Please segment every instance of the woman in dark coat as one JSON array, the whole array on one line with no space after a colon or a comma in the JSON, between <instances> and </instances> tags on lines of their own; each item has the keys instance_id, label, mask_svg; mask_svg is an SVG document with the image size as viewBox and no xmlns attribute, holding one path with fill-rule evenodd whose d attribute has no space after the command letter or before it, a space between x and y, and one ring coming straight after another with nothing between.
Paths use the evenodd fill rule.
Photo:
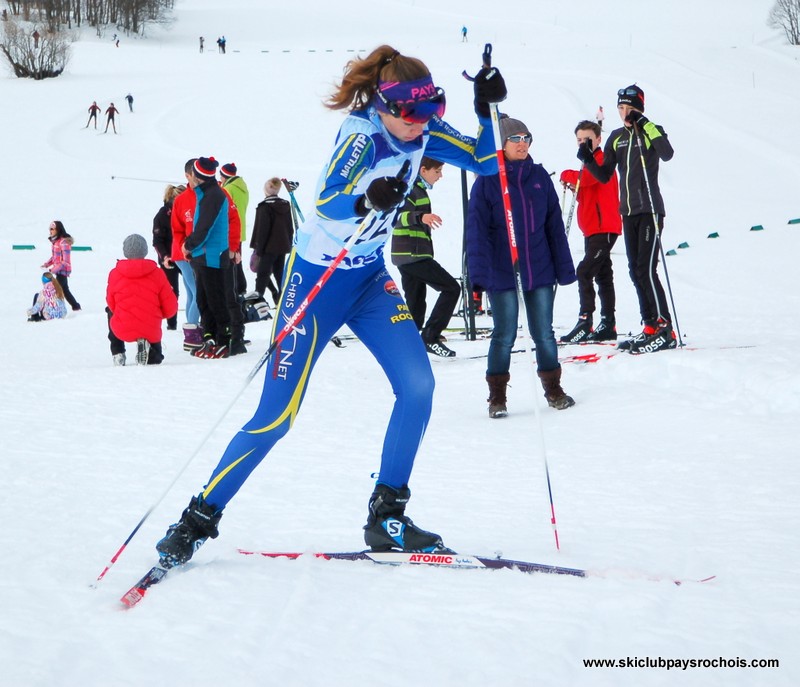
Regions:
<instances>
[{"instance_id":1,"label":"woman in dark coat","mask_svg":"<svg viewBox=\"0 0 800 687\"><path fill-rule=\"evenodd\" d=\"M573 283L577 280L561 214L558 197L549 175L540 164L534 163L528 152L532 137L526 125L517 119L500 119L500 126L521 279L530 333L535 345L538 373L549 405L560 410L574 405L574 401L560 386L561 373L557 345L552 327L554 286ZM512 347L516 338L519 309L515 272L511 259L505 211L499 177L495 175L477 177L470 198L467 234L468 267L472 283L487 292L492 309L494 327L488 357L486 377L490 389L489 414L493 419L507 415L506 396Z\"/></svg>"},{"instance_id":2,"label":"woman in dark coat","mask_svg":"<svg viewBox=\"0 0 800 687\"><path fill-rule=\"evenodd\" d=\"M263 297L264 291L268 288L276 305L279 301L281 284L283 280L285 257L290 251L292 246L294 230L291 217L291 204L277 195L281 187L280 178L274 177L266 182L264 187L265 197L257 206L250 247L254 249L256 280L255 288L259 295ZM277 287L272 284L270 276L274 276Z\"/></svg>"}]
</instances>

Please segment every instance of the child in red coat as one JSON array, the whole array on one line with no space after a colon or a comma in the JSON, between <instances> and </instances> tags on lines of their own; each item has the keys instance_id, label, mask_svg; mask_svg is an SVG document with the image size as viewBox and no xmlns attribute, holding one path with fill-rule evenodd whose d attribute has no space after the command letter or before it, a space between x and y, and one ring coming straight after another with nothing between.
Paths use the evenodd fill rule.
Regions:
<instances>
[{"instance_id":1,"label":"child in red coat","mask_svg":"<svg viewBox=\"0 0 800 687\"><path fill-rule=\"evenodd\" d=\"M178 301L163 272L154 261L144 259L148 251L147 241L139 234L132 234L123 241L124 260L118 260L116 266L109 274L106 298L109 321L109 341L115 365L125 365L125 342L137 341L137 364L160 364L164 358L161 345L162 333L162 320L172 317L177 313Z\"/></svg>"}]
</instances>

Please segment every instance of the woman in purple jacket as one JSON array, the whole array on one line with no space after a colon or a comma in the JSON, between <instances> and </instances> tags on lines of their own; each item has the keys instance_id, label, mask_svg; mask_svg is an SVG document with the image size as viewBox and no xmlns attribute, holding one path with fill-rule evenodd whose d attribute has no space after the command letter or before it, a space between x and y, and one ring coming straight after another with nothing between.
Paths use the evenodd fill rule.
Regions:
<instances>
[{"instance_id":1,"label":"woman in purple jacket","mask_svg":"<svg viewBox=\"0 0 800 687\"><path fill-rule=\"evenodd\" d=\"M554 292L554 284L567 285L577 280L561 214L558 197L549 175L540 164L534 163L528 152L532 137L526 125L519 120L506 118L499 120L524 298L530 333L535 345L538 372L549 406L562 410L575 404L560 386L561 373L557 345L552 327ZM511 351L516 338L519 305L499 175L477 177L470 198L467 234L468 269L472 283L487 292L491 306L494 326L488 357L486 379L490 389L489 416L495 418L507 416L506 389L509 379Z\"/></svg>"}]
</instances>

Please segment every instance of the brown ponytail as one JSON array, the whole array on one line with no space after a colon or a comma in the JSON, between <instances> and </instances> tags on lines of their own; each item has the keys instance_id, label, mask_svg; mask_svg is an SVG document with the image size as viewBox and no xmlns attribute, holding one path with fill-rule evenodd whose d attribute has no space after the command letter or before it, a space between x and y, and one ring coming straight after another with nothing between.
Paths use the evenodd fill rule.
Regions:
<instances>
[{"instance_id":1,"label":"brown ponytail","mask_svg":"<svg viewBox=\"0 0 800 687\"><path fill-rule=\"evenodd\" d=\"M356 57L345 65L342 81L324 104L330 109L335 110L345 109L354 110L363 109L367 107L377 87L379 79L387 81L412 81L430 75L429 70L420 59L404 56L389 45L381 45L364 58Z\"/></svg>"}]
</instances>

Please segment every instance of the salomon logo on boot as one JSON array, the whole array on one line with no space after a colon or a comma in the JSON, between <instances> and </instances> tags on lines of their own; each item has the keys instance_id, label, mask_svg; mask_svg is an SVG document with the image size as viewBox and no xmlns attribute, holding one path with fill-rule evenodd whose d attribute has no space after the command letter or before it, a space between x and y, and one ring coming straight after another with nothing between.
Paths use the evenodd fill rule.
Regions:
<instances>
[{"instance_id":1,"label":"salomon logo on boot","mask_svg":"<svg viewBox=\"0 0 800 687\"><path fill-rule=\"evenodd\" d=\"M429 552L445 550L441 537L437 534L425 531L415 526L411 519L404 515L405 507L410 496L410 490L406 487L396 489L383 484L378 484L370 499L368 521L364 528L365 543L374 551L383 551L396 550L416 552Z\"/></svg>"}]
</instances>

